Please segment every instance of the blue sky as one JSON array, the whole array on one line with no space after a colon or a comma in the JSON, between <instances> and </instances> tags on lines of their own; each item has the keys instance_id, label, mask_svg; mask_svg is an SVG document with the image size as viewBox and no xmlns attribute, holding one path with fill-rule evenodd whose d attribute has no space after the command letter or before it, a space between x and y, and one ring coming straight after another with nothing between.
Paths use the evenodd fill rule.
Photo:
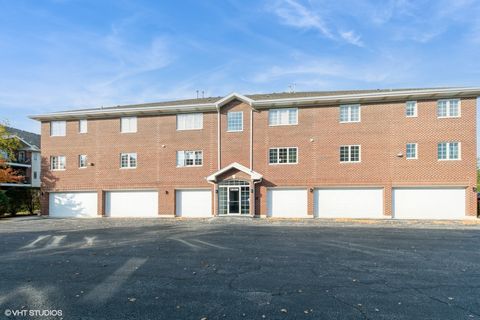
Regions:
<instances>
[{"instance_id":1,"label":"blue sky","mask_svg":"<svg viewBox=\"0 0 480 320\"><path fill-rule=\"evenodd\" d=\"M224 95L233 91L248 93L285 91L295 82L297 91L320 90L480 85L480 2L466 0L444 1L401 0L393 1L317 1L284 0L274 1L92 1L87 0L23 1L0 0L0 118L19 128L39 132L39 125L34 121L27 119L27 115L61 110L195 97L195 90L204 90L206 95Z\"/></svg>"}]
</instances>

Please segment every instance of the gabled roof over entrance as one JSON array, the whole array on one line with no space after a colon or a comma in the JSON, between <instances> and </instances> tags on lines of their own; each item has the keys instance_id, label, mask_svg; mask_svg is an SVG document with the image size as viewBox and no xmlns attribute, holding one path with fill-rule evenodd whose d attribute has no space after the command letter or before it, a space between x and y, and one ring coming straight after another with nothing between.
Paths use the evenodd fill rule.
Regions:
<instances>
[{"instance_id":1,"label":"gabled roof over entrance","mask_svg":"<svg viewBox=\"0 0 480 320\"><path fill-rule=\"evenodd\" d=\"M253 102L254 101L246 96L234 92L230 94L221 99L215 103L217 110L218 110L223 106L228 103L234 100L238 100L246 103L251 106L252 106Z\"/></svg>"},{"instance_id":2,"label":"gabled roof over entrance","mask_svg":"<svg viewBox=\"0 0 480 320\"><path fill-rule=\"evenodd\" d=\"M250 175L251 179L254 180L261 180L263 176L260 174L236 162L233 163L219 170L206 178L208 182L209 181L212 182L216 182L218 176L232 169L236 169Z\"/></svg>"}]
</instances>

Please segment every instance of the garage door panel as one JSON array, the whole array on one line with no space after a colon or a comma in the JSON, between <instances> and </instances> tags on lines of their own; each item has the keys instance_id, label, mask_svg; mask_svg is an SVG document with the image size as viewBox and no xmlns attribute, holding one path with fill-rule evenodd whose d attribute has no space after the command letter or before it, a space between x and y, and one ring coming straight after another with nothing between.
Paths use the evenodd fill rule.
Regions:
<instances>
[{"instance_id":1,"label":"garage door panel","mask_svg":"<svg viewBox=\"0 0 480 320\"><path fill-rule=\"evenodd\" d=\"M106 192L106 198L105 202L106 216L113 217L158 217L158 192L154 191L112 191L110 192Z\"/></svg>"},{"instance_id":2,"label":"garage door panel","mask_svg":"<svg viewBox=\"0 0 480 320\"><path fill-rule=\"evenodd\" d=\"M282 189L268 189L267 200L268 211L267 213L269 217L297 218L301 218L308 217L308 191L305 189Z\"/></svg>"},{"instance_id":3,"label":"garage door panel","mask_svg":"<svg viewBox=\"0 0 480 320\"><path fill-rule=\"evenodd\" d=\"M424 188L393 188L393 217L400 219L463 219L465 216L466 202L466 188L440 188L436 187Z\"/></svg>"},{"instance_id":4,"label":"garage door panel","mask_svg":"<svg viewBox=\"0 0 480 320\"><path fill-rule=\"evenodd\" d=\"M212 194L211 190L199 189L192 189L188 190L176 190L176 216L183 217L212 217Z\"/></svg>"},{"instance_id":5,"label":"garage door panel","mask_svg":"<svg viewBox=\"0 0 480 320\"><path fill-rule=\"evenodd\" d=\"M98 196L96 192L72 192L70 193L49 193L49 216L54 217L61 217L82 218L97 217L98 207L97 208Z\"/></svg>"},{"instance_id":6,"label":"garage door panel","mask_svg":"<svg viewBox=\"0 0 480 320\"><path fill-rule=\"evenodd\" d=\"M383 218L384 205L383 198L383 188L331 188L327 189L316 189L315 192L314 198L315 216L322 218Z\"/></svg>"}]
</instances>

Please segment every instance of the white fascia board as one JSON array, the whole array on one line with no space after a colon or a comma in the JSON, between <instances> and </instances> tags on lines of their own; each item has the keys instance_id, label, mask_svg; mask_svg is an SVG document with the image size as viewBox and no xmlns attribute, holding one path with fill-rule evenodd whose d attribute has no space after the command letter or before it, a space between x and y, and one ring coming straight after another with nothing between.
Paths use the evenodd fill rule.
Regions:
<instances>
[{"instance_id":1,"label":"white fascia board","mask_svg":"<svg viewBox=\"0 0 480 320\"><path fill-rule=\"evenodd\" d=\"M254 180L258 180L262 179L262 175L236 162L235 162L231 164L214 173L206 178L207 180L208 181L215 182L218 175L222 174L230 170L231 169L236 169L250 175L251 179Z\"/></svg>"},{"instance_id":2,"label":"white fascia board","mask_svg":"<svg viewBox=\"0 0 480 320\"><path fill-rule=\"evenodd\" d=\"M254 100L251 99L245 96L235 92L234 92L230 94L221 99L222 100L217 101L215 105L216 105L217 110L218 110L224 105L232 101L237 99L251 105L253 104Z\"/></svg>"},{"instance_id":3,"label":"white fascia board","mask_svg":"<svg viewBox=\"0 0 480 320\"><path fill-rule=\"evenodd\" d=\"M253 104L256 107L287 106L290 106L312 104L333 104L360 102L381 101L398 99L429 98L456 96L480 96L480 87L468 87L466 88L427 89L423 90L411 90L384 92L380 92L353 94L336 95L293 98L256 100Z\"/></svg>"}]
</instances>

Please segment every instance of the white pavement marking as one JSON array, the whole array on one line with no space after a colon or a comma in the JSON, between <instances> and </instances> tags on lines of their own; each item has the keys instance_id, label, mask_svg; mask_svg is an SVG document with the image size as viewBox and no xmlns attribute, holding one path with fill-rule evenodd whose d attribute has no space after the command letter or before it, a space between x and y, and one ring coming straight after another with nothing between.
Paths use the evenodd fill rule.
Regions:
<instances>
[{"instance_id":1,"label":"white pavement marking","mask_svg":"<svg viewBox=\"0 0 480 320\"><path fill-rule=\"evenodd\" d=\"M84 240L85 238L85 243L80 247L84 248L85 247L89 247L93 246L94 242L95 241L97 237L96 236L90 237L86 237L85 235Z\"/></svg>"},{"instance_id":2,"label":"white pavement marking","mask_svg":"<svg viewBox=\"0 0 480 320\"><path fill-rule=\"evenodd\" d=\"M83 298L83 302L102 304L112 297L120 288L123 284L138 268L144 264L148 260L145 258L132 258L127 261L118 269L114 273L109 276L102 282L96 286Z\"/></svg>"},{"instance_id":3,"label":"white pavement marking","mask_svg":"<svg viewBox=\"0 0 480 320\"><path fill-rule=\"evenodd\" d=\"M29 244L21 248L22 249L28 249L35 248L38 243L47 238L51 236L49 235L41 235L43 236L38 236L36 240L33 241Z\"/></svg>"},{"instance_id":4,"label":"white pavement marking","mask_svg":"<svg viewBox=\"0 0 480 320\"><path fill-rule=\"evenodd\" d=\"M192 240L194 241L205 245L212 247L225 250L231 249L226 247L225 247L214 244L204 241L196 239Z\"/></svg>"},{"instance_id":5,"label":"white pavement marking","mask_svg":"<svg viewBox=\"0 0 480 320\"><path fill-rule=\"evenodd\" d=\"M61 235L63 236L53 236L53 240L44 248L48 249L55 248L59 246L61 241L67 236L65 235Z\"/></svg>"},{"instance_id":6,"label":"white pavement marking","mask_svg":"<svg viewBox=\"0 0 480 320\"><path fill-rule=\"evenodd\" d=\"M197 245L191 243L185 240L177 238L172 238L170 239L178 241L188 246L194 250L196 251L197 250L201 249L201 247Z\"/></svg>"}]
</instances>

